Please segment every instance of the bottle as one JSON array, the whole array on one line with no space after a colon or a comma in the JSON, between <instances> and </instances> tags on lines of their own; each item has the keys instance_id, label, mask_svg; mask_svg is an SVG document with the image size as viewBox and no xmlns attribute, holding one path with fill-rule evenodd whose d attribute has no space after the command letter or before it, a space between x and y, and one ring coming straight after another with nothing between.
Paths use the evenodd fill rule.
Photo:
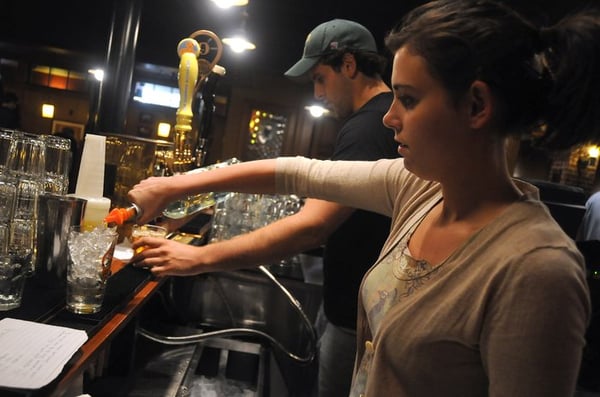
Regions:
<instances>
[{"instance_id":1,"label":"bottle","mask_svg":"<svg viewBox=\"0 0 600 397\"><path fill-rule=\"evenodd\" d=\"M115 225L119 226L129 221L134 221L141 216L143 211L139 206L133 203L129 207L123 208L115 208L104 218L104 222L108 225Z\"/></svg>"},{"instance_id":2,"label":"bottle","mask_svg":"<svg viewBox=\"0 0 600 397\"><path fill-rule=\"evenodd\" d=\"M163 212L164 216L171 219L179 219L191 215L216 204L224 200L228 194L228 192L209 192L188 196L187 198L176 201L168 205ZM184 172L187 174L194 174L214 169L221 168L241 162L236 158L231 158L222 162Z\"/></svg>"}]
</instances>

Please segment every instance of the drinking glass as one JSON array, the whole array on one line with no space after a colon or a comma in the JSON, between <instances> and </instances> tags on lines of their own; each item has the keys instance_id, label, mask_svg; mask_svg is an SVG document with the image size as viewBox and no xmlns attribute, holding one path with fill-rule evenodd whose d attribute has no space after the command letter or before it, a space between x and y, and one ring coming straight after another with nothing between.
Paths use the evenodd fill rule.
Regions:
<instances>
[{"instance_id":1,"label":"drinking glass","mask_svg":"<svg viewBox=\"0 0 600 397\"><path fill-rule=\"evenodd\" d=\"M8 254L12 256L13 260L18 263L23 267L24 274L28 275L32 275L35 270L34 264L35 260L34 256L35 252L36 222L30 219L12 219L9 223Z\"/></svg>"},{"instance_id":2,"label":"drinking glass","mask_svg":"<svg viewBox=\"0 0 600 397\"><path fill-rule=\"evenodd\" d=\"M15 130L13 133L6 166L6 172L11 175L18 177L25 177L29 179L39 179L43 176L45 164L45 142L40 136L33 134Z\"/></svg>"},{"instance_id":3,"label":"drinking glass","mask_svg":"<svg viewBox=\"0 0 600 397\"><path fill-rule=\"evenodd\" d=\"M167 234L167 229L163 227L156 225L144 224L146 225L133 225L131 232L131 239L132 243L139 239L143 237L152 237L165 238ZM138 247L135 251L135 255L141 252L146 248L142 246L143 247Z\"/></svg>"},{"instance_id":4,"label":"drinking glass","mask_svg":"<svg viewBox=\"0 0 600 397\"><path fill-rule=\"evenodd\" d=\"M8 253L8 246L10 233L9 224L7 223L0 223L0 255L3 255Z\"/></svg>"},{"instance_id":5,"label":"drinking glass","mask_svg":"<svg viewBox=\"0 0 600 397\"><path fill-rule=\"evenodd\" d=\"M0 254L0 311L4 311L18 308L21 304L23 290L25 282L25 267L19 262L14 260L12 256L8 254Z\"/></svg>"},{"instance_id":6,"label":"drinking glass","mask_svg":"<svg viewBox=\"0 0 600 397\"><path fill-rule=\"evenodd\" d=\"M10 151L10 147L12 140L14 131L9 129L0 128L0 174L4 173L4 172Z\"/></svg>"},{"instance_id":7,"label":"drinking glass","mask_svg":"<svg viewBox=\"0 0 600 397\"><path fill-rule=\"evenodd\" d=\"M39 179L22 177L17 179L16 184L16 193L14 211L14 218L23 219L28 219L32 220L35 218L37 210L37 205L38 197L41 192L41 184Z\"/></svg>"},{"instance_id":8,"label":"drinking glass","mask_svg":"<svg viewBox=\"0 0 600 397\"><path fill-rule=\"evenodd\" d=\"M104 298L106 283L110 274L110 269L118 234L115 228L96 228L90 231L78 225L70 227L68 239L69 260L67 270L67 294L66 301L68 310L77 314L91 314L100 311Z\"/></svg>"},{"instance_id":9,"label":"drinking glass","mask_svg":"<svg viewBox=\"0 0 600 397\"><path fill-rule=\"evenodd\" d=\"M0 175L0 223L8 223L11 218L13 217L16 198L16 180L4 175Z\"/></svg>"},{"instance_id":10,"label":"drinking glass","mask_svg":"<svg viewBox=\"0 0 600 397\"><path fill-rule=\"evenodd\" d=\"M71 143L70 139L52 135L44 135L42 137L45 143L45 174L43 191L63 195L68 192L69 184L69 172L72 160Z\"/></svg>"}]
</instances>

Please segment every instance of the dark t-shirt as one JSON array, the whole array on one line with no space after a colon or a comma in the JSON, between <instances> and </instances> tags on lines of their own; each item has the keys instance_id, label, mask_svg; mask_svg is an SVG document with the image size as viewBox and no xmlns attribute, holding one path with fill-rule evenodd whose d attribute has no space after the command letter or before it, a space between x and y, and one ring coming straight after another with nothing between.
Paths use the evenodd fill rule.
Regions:
<instances>
[{"instance_id":1,"label":"dark t-shirt","mask_svg":"<svg viewBox=\"0 0 600 397\"><path fill-rule=\"evenodd\" d=\"M335 325L356 329L356 320L358 292L363 275L374 263L389 233L390 218L374 213L357 209L328 239L324 252L324 277L323 286L324 310L328 320ZM347 119L338 134L332 160L373 160L398 157L397 144L393 139L393 131L385 127L382 122L383 115L387 112L393 98L391 93L383 93L373 98L360 109Z\"/></svg>"}]
</instances>

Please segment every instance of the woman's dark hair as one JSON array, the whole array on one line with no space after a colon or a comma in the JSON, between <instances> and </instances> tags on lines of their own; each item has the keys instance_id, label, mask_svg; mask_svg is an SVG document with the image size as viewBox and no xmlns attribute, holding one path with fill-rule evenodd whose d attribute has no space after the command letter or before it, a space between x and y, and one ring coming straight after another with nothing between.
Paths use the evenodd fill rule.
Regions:
<instances>
[{"instance_id":1,"label":"woman's dark hair","mask_svg":"<svg viewBox=\"0 0 600 397\"><path fill-rule=\"evenodd\" d=\"M343 58L346 53L352 54L356 60L357 68L360 72L369 77L380 77L384 75L387 65L387 59L384 57L374 52L352 50L350 49L338 49L322 56L319 63L330 66L335 70L339 72L343 63Z\"/></svg>"},{"instance_id":2,"label":"woman's dark hair","mask_svg":"<svg viewBox=\"0 0 600 397\"><path fill-rule=\"evenodd\" d=\"M559 149L597 139L600 135L600 13L596 9L567 16L554 26L540 29L506 6L492 0L437 0L418 7L405 16L400 25L390 32L386 38L386 45L393 54L404 45L413 53L423 57L428 65L429 72L445 86L453 100L460 99L473 81L480 80L489 84L502 109L497 121L507 133L529 133L535 130L546 132L537 140L540 145Z\"/></svg>"}]
</instances>

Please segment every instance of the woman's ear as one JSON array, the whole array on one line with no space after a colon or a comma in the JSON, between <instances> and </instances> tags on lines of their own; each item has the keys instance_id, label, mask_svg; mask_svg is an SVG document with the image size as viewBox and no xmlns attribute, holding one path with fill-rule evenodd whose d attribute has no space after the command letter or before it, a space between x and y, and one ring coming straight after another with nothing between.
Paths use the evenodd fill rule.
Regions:
<instances>
[{"instance_id":1,"label":"woman's ear","mask_svg":"<svg viewBox=\"0 0 600 397\"><path fill-rule=\"evenodd\" d=\"M494 102L491 90L488 84L480 80L476 80L471 85L468 96L470 108L470 115L469 115L471 127L477 129L482 127L491 122L494 111Z\"/></svg>"}]
</instances>

